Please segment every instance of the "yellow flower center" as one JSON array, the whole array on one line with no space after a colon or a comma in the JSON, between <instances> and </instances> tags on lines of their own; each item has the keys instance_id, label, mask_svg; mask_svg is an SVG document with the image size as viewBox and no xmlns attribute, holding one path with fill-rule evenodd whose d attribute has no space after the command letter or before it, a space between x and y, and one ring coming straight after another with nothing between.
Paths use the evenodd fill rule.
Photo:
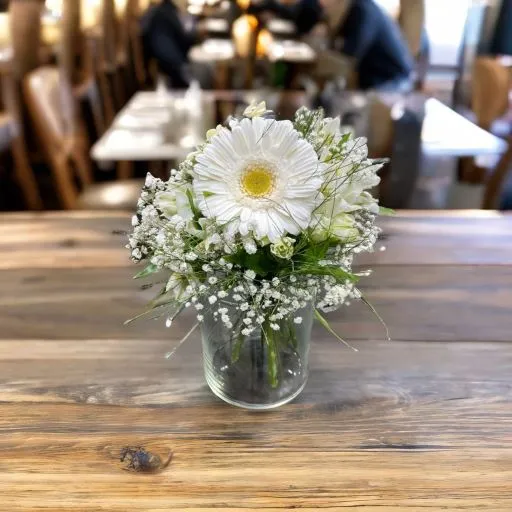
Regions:
<instances>
[{"instance_id":1,"label":"yellow flower center","mask_svg":"<svg viewBox=\"0 0 512 512\"><path fill-rule=\"evenodd\" d=\"M258 164L252 164L246 167L242 174L240 181L241 188L244 193L254 198L259 198L267 196L273 191L275 183L275 174L272 169L264 164Z\"/></svg>"}]
</instances>

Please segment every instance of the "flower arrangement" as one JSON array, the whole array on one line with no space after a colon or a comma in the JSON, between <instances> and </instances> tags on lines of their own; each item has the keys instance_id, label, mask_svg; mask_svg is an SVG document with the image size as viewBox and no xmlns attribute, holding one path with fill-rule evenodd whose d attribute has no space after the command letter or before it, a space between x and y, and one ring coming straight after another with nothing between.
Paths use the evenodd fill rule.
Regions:
<instances>
[{"instance_id":1,"label":"flower arrangement","mask_svg":"<svg viewBox=\"0 0 512 512\"><path fill-rule=\"evenodd\" d=\"M342 132L339 118L325 118L322 110L299 109L293 121L280 121L262 103L246 108L243 117L209 131L205 143L196 148L165 182L148 174L138 205L128 246L134 262L145 262L147 267L135 277L145 277L153 273L165 274L164 286L149 308L165 317L168 328L179 313L188 308L195 309L196 326L207 321L220 325L228 337L231 362L237 362L244 340L257 337L265 348L265 378L273 389L280 385L281 346L296 346L298 328L305 322L303 313L309 308L320 323L336 336L323 315L362 295L356 286L361 275L352 270L353 257L358 253L372 250L380 231L374 222L379 212L378 202L369 191L379 183L377 172L384 162L368 159L366 141Z\"/></svg>"}]
</instances>

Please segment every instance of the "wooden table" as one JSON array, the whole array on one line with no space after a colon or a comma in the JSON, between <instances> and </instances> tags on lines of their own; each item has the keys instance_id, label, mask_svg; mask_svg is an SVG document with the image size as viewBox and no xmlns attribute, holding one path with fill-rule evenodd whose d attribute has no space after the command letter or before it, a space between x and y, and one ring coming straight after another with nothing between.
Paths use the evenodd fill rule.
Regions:
<instances>
[{"instance_id":1,"label":"wooden table","mask_svg":"<svg viewBox=\"0 0 512 512\"><path fill-rule=\"evenodd\" d=\"M414 511L511 511L512 504L512 218L491 212L405 213L382 221L386 250L364 258L375 269L363 289L388 324L393 341L385 342L379 322L359 303L332 315L333 325L359 349L358 354L348 350L318 327L314 328L310 380L301 398L274 412L252 413L227 406L212 395L203 380L199 338L195 336L168 362L163 356L191 326L192 318L184 317L169 331L160 322L146 321L125 328L122 321L140 311L150 294L129 278L134 273L121 239L110 233L128 227L128 219L117 213L10 214L0 218L0 334L0 510L5 511L71 511L268 510L359 510L379 512ZM141 446L164 459L171 449L174 455L169 467L155 474L128 473L120 459L122 448Z\"/></svg>"}]
</instances>

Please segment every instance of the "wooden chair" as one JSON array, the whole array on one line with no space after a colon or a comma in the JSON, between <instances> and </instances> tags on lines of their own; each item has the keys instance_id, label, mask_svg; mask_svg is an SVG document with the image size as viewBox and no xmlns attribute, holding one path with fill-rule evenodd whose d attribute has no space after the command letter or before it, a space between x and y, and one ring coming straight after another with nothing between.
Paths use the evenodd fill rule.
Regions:
<instances>
[{"instance_id":1,"label":"wooden chair","mask_svg":"<svg viewBox=\"0 0 512 512\"><path fill-rule=\"evenodd\" d=\"M500 136L510 136L512 129L512 120L505 124L507 132L501 134L495 130L495 123L510 110L509 95L511 87L509 70L500 64L498 60L491 57L478 57L475 61L473 69L471 103L472 111L477 125ZM459 181L477 184L485 183L489 174L489 168L477 164L474 158L462 158L459 163Z\"/></svg>"},{"instance_id":2,"label":"wooden chair","mask_svg":"<svg viewBox=\"0 0 512 512\"><path fill-rule=\"evenodd\" d=\"M410 203L421 171L421 135L424 117L424 111L420 101L416 102L412 95L408 101L391 96L375 98L370 107L368 141L370 158L390 158L390 163L382 170L381 175L382 180L378 190L379 198L384 206L398 209L410 207Z\"/></svg>"},{"instance_id":3,"label":"wooden chair","mask_svg":"<svg viewBox=\"0 0 512 512\"><path fill-rule=\"evenodd\" d=\"M425 52L422 43L425 24L425 0L401 0L399 15L397 20L404 38L407 43L410 52L415 62L415 81L416 89L423 89L424 82L429 65L429 57L428 52Z\"/></svg>"},{"instance_id":4,"label":"wooden chair","mask_svg":"<svg viewBox=\"0 0 512 512\"><path fill-rule=\"evenodd\" d=\"M75 98L80 102L83 111L88 114L88 118L92 118L95 130L89 130L89 140L94 140L102 136L108 126L113 120L117 109L114 103L115 91L112 86L121 82L117 65L112 68L105 64L106 48L110 48L109 44L114 44L113 39L106 42L94 35L89 37L83 31L80 18L80 3L76 0L63 0L62 32L58 63L62 73L68 83L72 83ZM134 167L132 162L124 161L117 164L117 174L119 179L127 179L133 177ZM107 8L108 20L112 13ZM109 74L107 69L112 69L113 73ZM115 58L110 64L115 64ZM74 105L70 107L70 115L72 109Z\"/></svg>"},{"instance_id":5,"label":"wooden chair","mask_svg":"<svg viewBox=\"0 0 512 512\"><path fill-rule=\"evenodd\" d=\"M140 18L149 4L143 7L141 0L127 0L125 19L126 31L128 37L129 53L134 76L136 80L137 89L143 89L147 87L154 87L157 80L157 72L155 63L147 62L145 56L140 28Z\"/></svg>"},{"instance_id":6,"label":"wooden chair","mask_svg":"<svg viewBox=\"0 0 512 512\"><path fill-rule=\"evenodd\" d=\"M499 207L499 202L506 182L508 177L512 171L512 137L510 137L508 141L508 149L501 157L488 180L485 188L482 206L483 209L494 209Z\"/></svg>"},{"instance_id":7,"label":"wooden chair","mask_svg":"<svg viewBox=\"0 0 512 512\"><path fill-rule=\"evenodd\" d=\"M421 46L422 34L425 22L425 0L401 0L398 18L398 22L405 40L407 42L411 55L415 58L418 56L421 50Z\"/></svg>"},{"instance_id":8,"label":"wooden chair","mask_svg":"<svg viewBox=\"0 0 512 512\"><path fill-rule=\"evenodd\" d=\"M37 0L12 0L9 5L9 15L11 38L14 56L12 67L12 72L15 79L22 79L26 74L40 65L41 31L41 19L43 3Z\"/></svg>"},{"instance_id":9,"label":"wooden chair","mask_svg":"<svg viewBox=\"0 0 512 512\"><path fill-rule=\"evenodd\" d=\"M119 111L124 105L128 98L128 94L126 85L126 69L128 64L127 43L127 35L124 25L117 16L114 0L102 0L102 5L100 23L101 26L98 61L99 65L98 74L102 88L102 93L106 96L110 93L115 112ZM112 119L109 118L107 122L111 123Z\"/></svg>"},{"instance_id":10,"label":"wooden chair","mask_svg":"<svg viewBox=\"0 0 512 512\"><path fill-rule=\"evenodd\" d=\"M32 169L30 165L22 128L15 115L8 113L8 111L4 111L0 113L0 151L3 152L9 150L12 154L14 166L14 173L23 195L27 207L32 210L38 210L44 208L36 180Z\"/></svg>"},{"instance_id":11,"label":"wooden chair","mask_svg":"<svg viewBox=\"0 0 512 512\"><path fill-rule=\"evenodd\" d=\"M472 109L476 117L477 124L482 128L491 131L493 122L503 116L510 109L509 100L509 93L511 85L509 70L501 64L497 59L490 57L478 57L475 61L473 69L471 103Z\"/></svg>"},{"instance_id":12,"label":"wooden chair","mask_svg":"<svg viewBox=\"0 0 512 512\"><path fill-rule=\"evenodd\" d=\"M0 69L3 105L5 110L1 115L2 148L9 146L12 152L15 168L15 174L23 193L27 207L31 209L41 209L43 206L36 180L29 162L26 140L31 138L31 128L27 121L26 113L20 92L20 83L25 74L39 65L40 58L39 54L42 4L36 0L12 0L9 5L8 13L12 48L12 56L6 61L0 62Z\"/></svg>"},{"instance_id":13,"label":"wooden chair","mask_svg":"<svg viewBox=\"0 0 512 512\"><path fill-rule=\"evenodd\" d=\"M68 83L72 84L75 98L90 112L94 127L94 133L89 134L95 138L102 136L107 127L105 116L105 106L102 100L98 86L93 62L96 54L95 41L87 37L83 30L81 22L81 9L80 0L63 0L63 5L61 25L61 35L58 56L58 64L61 71Z\"/></svg>"},{"instance_id":14,"label":"wooden chair","mask_svg":"<svg viewBox=\"0 0 512 512\"><path fill-rule=\"evenodd\" d=\"M134 209L142 182L135 180L123 183L119 182L94 184L90 161L88 156L89 146L82 122L69 106L74 100L71 85L57 67L40 67L28 74L23 83L24 95L39 138L52 171L60 199L65 208L111 208Z\"/></svg>"}]
</instances>

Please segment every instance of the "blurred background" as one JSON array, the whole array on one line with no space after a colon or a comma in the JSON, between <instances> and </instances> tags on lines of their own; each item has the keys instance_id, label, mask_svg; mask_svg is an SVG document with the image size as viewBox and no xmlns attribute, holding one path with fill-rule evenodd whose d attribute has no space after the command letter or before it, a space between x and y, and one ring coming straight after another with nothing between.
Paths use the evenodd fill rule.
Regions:
<instances>
[{"instance_id":1,"label":"blurred background","mask_svg":"<svg viewBox=\"0 0 512 512\"><path fill-rule=\"evenodd\" d=\"M298 106L323 107L329 116L341 116L343 129L368 138L370 157L390 159L377 192L383 205L394 208L433 209L457 208L468 209L512 208L512 0L175 0L0 0L0 70L2 110L0 116L0 211L56 209L134 209L145 172L164 177L203 138L206 130L232 115L240 114L249 102L263 99L279 118L291 118Z\"/></svg>"}]
</instances>

